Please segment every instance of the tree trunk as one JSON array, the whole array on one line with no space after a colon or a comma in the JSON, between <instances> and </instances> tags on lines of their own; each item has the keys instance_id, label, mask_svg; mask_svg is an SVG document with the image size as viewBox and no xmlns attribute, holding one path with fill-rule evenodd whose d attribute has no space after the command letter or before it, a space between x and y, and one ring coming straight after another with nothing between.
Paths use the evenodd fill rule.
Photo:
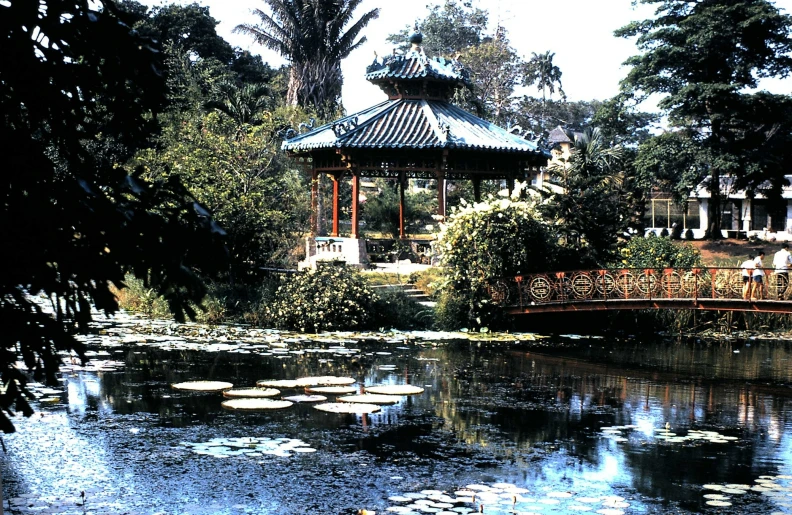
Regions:
<instances>
[{"instance_id":1,"label":"tree trunk","mask_svg":"<svg viewBox=\"0 0 792 515\"><path fill-rule=\"evenodd\" d=\"M705 239L718 240L723 238L722 231L721 201L720 184L720 172L717 168L713 168L711 173L709 189L710 191L710 201L707 206L708 216L708 226L705 235Z\"/></svg>"}]
</instances>

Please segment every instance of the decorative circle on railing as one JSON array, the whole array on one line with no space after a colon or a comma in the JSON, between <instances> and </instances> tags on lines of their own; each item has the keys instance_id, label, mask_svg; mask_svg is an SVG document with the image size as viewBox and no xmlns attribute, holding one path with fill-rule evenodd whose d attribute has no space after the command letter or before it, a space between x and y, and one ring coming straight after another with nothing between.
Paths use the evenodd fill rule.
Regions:
<instances>
[{"instance_id":1,"label":"decorative circle on railing","mask_svg":"<svg viewBox=\"0 0 792 515\"><path fill-rule=\"evenodd\" d=\"M598 272L595 280L595 284L596 290L599 294L604 295L610 295L613 291L615 287L615 283L614 279L612 275L606 272Z\"/></svg>"},{"instance_id":2,"label":"decorative circle on railing","mask_svg":"<svg viewBox=\"0 0 792 515\"><path fill-rule=\"evenodd\" d=\"M594 292L594 281L588 273L582 272L583 273L578 273L571 278L571 290L575 298L581 299L590 298Z\"/></svg>"},{"instance_id":3,"label":"decorative circle on railing","mask_svg":"<svg viewBox=\"0 0 792 515\"><path fill-rule=\"evenodd\" d=\"M502 305L507 303L509 298L509 287L504 281L498 281L494 284L489 286L489 293L491 298L493 302L497 304Z\"/></svg>"},{"instance_id":4,"label":"decorative circle on railing","mask_svg":"<svg viewBox=\"0 0 792 515\"><path fill-rule=\"evenodd\" d=\"M549 298L553 290L553 286L547 278L543 276L539 276L531 279L529 286L529 293L532 298L537 301L544 301Z\"/></svg>"},{"instance_id":5,"label":"decorative circle on railing","mask_svg":"<svg viewBox=\"0 0 792 515\"><path fill-rule=\"evenodd\" d=\"M664 296L676 296L680 291L682 284L681 278L678 272L674 271L668 273L664 272L661 278L661 294Z\"/></svg>"},{"instance_id":6,"label":"decorative circle on railing","mask_svg":"<svg viewBox=\"0 0 792 515\"><path fill-rule=\"evenodd\" d=\"M633 292L635 288L635 278L632 273L625 271L618 274L615 279L615 287L617 291L621 294L626 297L630 296Z\"/></svg>"},{"instance_id":7,"label":"decorative circle on railing","mask_svg":"<svg viewBox=\"0 0 792 515\"><path fill-rule=\"evenodd\" d=\"M573 297L572 283L570 277L565 275L561 275L556 277L555 285L555 289L558 299L567 299Z\"/></svg>"},{"instance_id":8,"label":"decorative circle on railing","mask_svg":"<svg viewBox=\"0 0 792 515\"><path fill-rule=\"evenodd\" d=\"M636 289L644 296L652 296L656 291L658 282L653 270L648 270L650 271L641 272L636 281Z\"/></svg>"},{"instance_id":9,"label":"decorative circle on railing","mask_svg":"<svg viewBox=\"0 0 792 515\"><path fill-rule=\"evenodd\" d=\"M782 300L788 299L787 289L789 285L789 280L786 275L776 274L768 275L768 281L767 281L770 298Z\"/></svg>"},{"instance_id":10,"label":"decorative circle on railing","mask_svg":"<svg viewBox=\"0 0 792 515\"><path fill-rule=\"evenodd\" d=\"M742 273L738 271L732 271L730 280L732 287L732 296L739 298L742 298L743 294L744 282L742 277Z\"/></svg>"},{"instance_id":11,"label":"decorative circle on railing","mask_svg":"<svg viewBox=\"0 0 792 515\"><path fill-rule=\"evenodd\" d=\"M732 271L728 270L716 270L712 279L712 287L717 297L729 298L732 291Z\"/></svg>"},{"instance_id":12,"label":"decorative circle on railing","mask_svg":"<svg viewBox=\"0 0 792 515\"><path fill-rule=\"evenodd\" d=\"M700 283L701 279L697 274L691 271L685 271L680 277L680 290L688 295L693 296L697 293L700 287Z\"/></svg>"}]
</instances>

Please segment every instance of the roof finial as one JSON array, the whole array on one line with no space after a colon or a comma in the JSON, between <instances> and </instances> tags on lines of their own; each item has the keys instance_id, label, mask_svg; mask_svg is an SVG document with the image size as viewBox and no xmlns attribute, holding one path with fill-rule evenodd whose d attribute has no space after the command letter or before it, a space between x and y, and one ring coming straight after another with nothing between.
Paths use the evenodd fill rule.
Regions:
<instances>
[{"instance_id":1,"label":"roof finial","mask_svg":"<svg viewBox=\"0 0 792 515\"><path fill-rule=\"evenodd\" d=\"M410 36L408 41L411 45L411 49L415 51L419 51L423 38L423 36L419 29L417 21L414 26L414 32Z\"/></svg>"}]
</instances>

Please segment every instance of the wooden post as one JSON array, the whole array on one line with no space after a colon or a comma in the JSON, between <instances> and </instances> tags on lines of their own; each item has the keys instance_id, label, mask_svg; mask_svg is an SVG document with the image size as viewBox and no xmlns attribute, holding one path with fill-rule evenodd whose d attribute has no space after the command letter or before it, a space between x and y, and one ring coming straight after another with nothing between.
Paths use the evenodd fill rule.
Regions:
<instances>
[{"instance_id":1,"label":"wooden post","mask_svg":"<svg viewBox=\"0 0 792 515\"><path fill-rule=\"evenodd\" d=\"M331 176L333 183L333 203L332 212L333 214L332 231L330 235L335 237L339 236L339 220L340 216L339 197L339 183L341 178L341 174L336 173Z\"/></svg>"},{"instance_id":2,"label":"wooden post","mask_svg":"<svg viewBox=\"0 0 792 515\"><path fill-rule=\"evenodd\" d=\"M481 176L474 176L472 180L473 180L474 200L477 203L481 202Z\"/></svg>"},{"instance_id":3,"label":"wooden post","mask_svg":"<svg viewBox=\"0 0 792 515\"><path fill-rule=\"evenodd\" d=\"M399 172L399 176L398 180L399 184L399 191L400 195L399 200L399 235L400 239L406 239L405 226L405 183L406 181L404 171Z\"/></svg>"},{"instance_id":4,"label":"wooden post","mask_svg":"<svg viewBox=\"0 0 792 515\"><path fill-rule=\"evenodd\" d=\"M438 214L444 218L445 218L446 210L445 202L446 198L446 182L442 171L438 171L437 174L438 203Z\"/></svg>"},{"instance_id":5,"label":"wooden post","mask_svg":"<svg viewBox=\"0 0 792 515\"><path fill-rule=\"evenodd\" d=\"M318 225L319 209L318 205L319 183L318 174L315 168L311 173L311 210L310 227L311 235L315 237L318 235Z\"/></svg>"},{"instance_id":6,"label":"wooden post","mask_svg":"<svg viewBox=\"0 0 792 515\"><path fill-rule=\"evenodd\" d=\"M352 173L352 201L351 238L357 239L359 235L359 174L357 169L353 168Z\"/></svg>"}]
</instances>

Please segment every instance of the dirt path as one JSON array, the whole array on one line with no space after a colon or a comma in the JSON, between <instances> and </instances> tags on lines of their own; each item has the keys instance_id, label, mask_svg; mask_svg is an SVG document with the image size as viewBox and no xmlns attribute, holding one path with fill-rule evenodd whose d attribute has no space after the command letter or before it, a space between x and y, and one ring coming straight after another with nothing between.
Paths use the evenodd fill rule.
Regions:
<instances>
[{"instance_id":1,"label":"dirt path","mask_svg":"<svg viewBox=\"0 0 792 515\"><path fill-rule=\"evenodd\" d=\"M768 267L772 261L773 254L781 249L781 243L769 242L757 242L753 243L746 240L728 239L717 241L710 241L696 240L691 243L701 252L704 262L709 265L734 266L739 266L742 261L745 260L750 252L760 249L764 250L766 255L765 260Z\"/></svg>"}]
</instances>

